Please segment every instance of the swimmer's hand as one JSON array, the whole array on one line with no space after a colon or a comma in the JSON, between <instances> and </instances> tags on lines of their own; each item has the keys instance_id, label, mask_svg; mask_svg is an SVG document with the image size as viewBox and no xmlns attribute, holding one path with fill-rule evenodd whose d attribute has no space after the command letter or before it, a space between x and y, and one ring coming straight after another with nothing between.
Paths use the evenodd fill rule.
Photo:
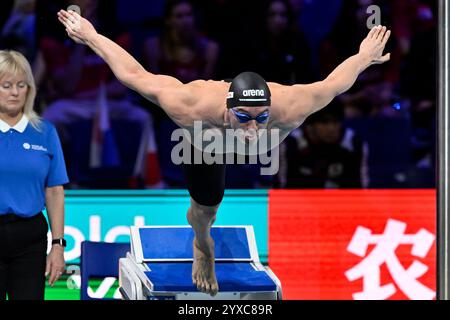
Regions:
<instances>
[{"instance_id":1,"label":"swimmer's hand","mask_svg":"<svg viewBox=\"0 0 450 320\"><path fill-rule=\"evenodd\" d=\"M373 28L372 28L368 35L362 42L360 48L359 54L368 60L369 65L377 64L381 64L386 62L390 60L390 53L383 56L383 52L385 48L387 42L392 32L383 26L378 26Z\"/></svg>"},{"instance_id":2,"label":"swimmer's hand","mask_svg":"<svg viewBox=\"0 0 450 320\"><path fill-rule=\"evenodd\" d=\"M58 11L58 20L65 26L68 36L77 43L87 45L89 40L96 36L97 32L91 23L86 19L82 17L74 11L70 10L69 11L63 10Z\"/></svg>"}]
</instances>

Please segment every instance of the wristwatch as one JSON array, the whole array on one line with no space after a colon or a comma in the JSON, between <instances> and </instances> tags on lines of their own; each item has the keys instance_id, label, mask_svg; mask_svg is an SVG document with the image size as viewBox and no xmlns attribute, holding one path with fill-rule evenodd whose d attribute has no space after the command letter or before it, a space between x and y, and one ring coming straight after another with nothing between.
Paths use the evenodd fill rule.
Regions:
<instances>
[{"instance_id":1,"label":"wristwatch","mask_svg":"<svg viewBox=\"0 0 450 320\"><path fill-rule=\"evenodd\" d=\"M52 245L58 244L59 245L63 247L66 247L66 240L64 238L61 238L57 239L53 239L52 241Z\"/></svg>"}]
</instances>

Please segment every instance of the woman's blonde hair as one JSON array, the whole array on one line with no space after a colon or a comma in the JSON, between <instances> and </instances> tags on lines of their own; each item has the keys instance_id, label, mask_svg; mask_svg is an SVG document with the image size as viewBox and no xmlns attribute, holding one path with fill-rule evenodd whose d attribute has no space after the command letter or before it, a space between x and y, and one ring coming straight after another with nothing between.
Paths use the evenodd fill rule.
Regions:
<instances>
[{"instance_id":1,"label":"woman's blonde hair","mask_svg":"<svg viewBox=\"0 0 450 320\"><path fill-rule=\"evenodd\" d=\"M23 109L23 113L26 115L33 127L39 130L39 127L41 123L41 119L34 110L34 104L36 96L36 86L34 78L31 67L29 63L25 57L20 53L16 51L10 50L0 50L0 79L6 75L10 75L15 76L21 74L25 75L27 86L28 84L28 90L26 100Z\"/></svg>"}]
</instances>

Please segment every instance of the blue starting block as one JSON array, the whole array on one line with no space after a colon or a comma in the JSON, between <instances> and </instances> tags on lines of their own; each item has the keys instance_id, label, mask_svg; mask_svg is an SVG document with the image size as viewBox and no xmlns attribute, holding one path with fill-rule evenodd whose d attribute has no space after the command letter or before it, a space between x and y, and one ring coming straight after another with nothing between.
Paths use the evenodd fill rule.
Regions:
<instances>
[{"instance_id":1,"label":"blue starting block","mask_svg":"<svg viewBox=\"0 0 450 320\"><path fill-rule=\"evenodd\" d=\"M152 226L148 227L131 227L131 251L119 261L119 281L120 291L124 299L139 300L167 299L172 300L207 300L211 299L224 300L281 300L281 282L271 270L260 263L254 232L252 226L237 226L215 227L211 228L211 235L215 242L215 269L219 287L219 292L215 297L199 292L192 282L192 272L193 252L192 243L194 236L192 227L166 226Z\"/></svg>"}]
</instances>

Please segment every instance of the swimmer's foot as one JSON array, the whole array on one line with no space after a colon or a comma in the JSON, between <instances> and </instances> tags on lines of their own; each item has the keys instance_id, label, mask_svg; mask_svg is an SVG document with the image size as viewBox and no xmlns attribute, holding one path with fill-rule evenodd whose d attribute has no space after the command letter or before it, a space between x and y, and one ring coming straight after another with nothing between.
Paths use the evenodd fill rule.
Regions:
<instances>
[{"instance_id":1,"label":"swimmer's foot","mask_svg":"<svg viewBox=\"0 0 450 320\"><path fill-rule=\"evenodd\" d=\"M199 291L215 296L218 291L218 285L215 273L214 258L214 240L210 237L204 241L198 242L195 237L193 241L193 246L194 260L192 270L192 279L193 283Z\"/></svg>"}]
</instances>

